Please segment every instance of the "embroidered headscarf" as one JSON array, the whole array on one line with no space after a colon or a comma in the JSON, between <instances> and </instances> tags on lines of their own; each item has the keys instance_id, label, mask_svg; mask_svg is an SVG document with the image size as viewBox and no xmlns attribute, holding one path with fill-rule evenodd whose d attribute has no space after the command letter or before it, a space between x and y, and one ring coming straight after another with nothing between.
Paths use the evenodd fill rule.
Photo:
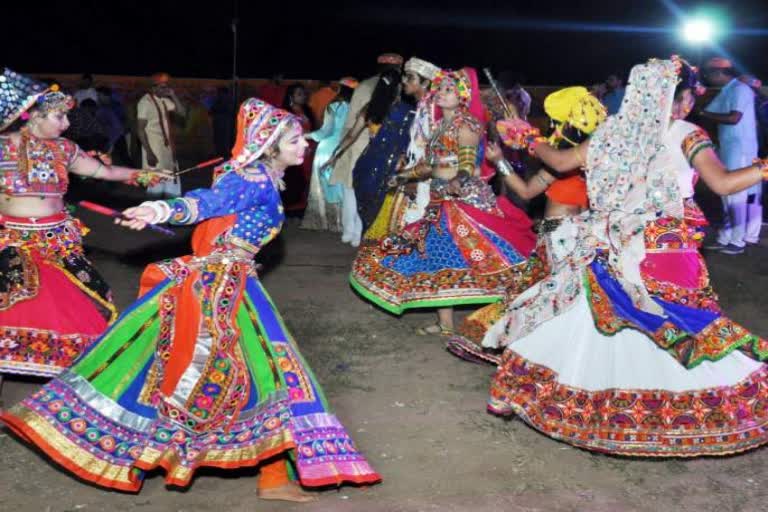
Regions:
<instances>
[{"instance_id":1,"label":"embroidered headscarf","mask_svg":"<svg viewBox=\"0 0 768 512\"><path fill-rule=\"evenodd\" d=\"M460 103L459 109L464 111L476 120L481 127L485 126L487 119L485 107L481 99L478 76L476 70L470 67L466 67L459 70L453 71L444 70L438 73L432 84L432 92L436 93L442 83L446 80L451 80L455 84ZM478 149L478 165L481 169L480 177L487 181L495 174L495 170L485 161L484 151L487 141L486 133L483 129ZM439 121L442 116L440 109L436 107L435 121Z\"/></svg>"},{"instance_id":2,"label":"embroidered headscarf","mask_svg":"<svg viewBox=\"0 0 768 512\"><path fill-rule=\"evenodd\" d=\"M73 108L75 104L74 98L61 92L57 85L49 87L43 83L26 76L5 68L0 78L0 131L5 129L31 108L36 107L44 114L56 111L67 112Z\"/></svg>"},{"instance_id":3,"label":"embroidered headscarf","mask_svg":"<svg viewBox=\"0 0 768 512\"><path fill-rule=\"evenodd\" d=\"M241 104L237 118L237 128L235 145L232 150L232 158L216 168L215 173L220 173L240 169L248 166L261 157L268 148L275 144L287 126L294 122L301 124L298 117L282 109L277 108L258 98L249 98Z\"/></svg>"},{"instance_id":4,"label":"embroidered headscarf","mask_svg":"<svg viewBox=\"0 0 768 512\"><path fill-rule=\"evenodd\" d=\"M678 82L679 63L672 60L651 60L632 69L620 111L601 125L590 139L587 158L587 182L593 232L597 239L608 247L608 261L612 271L637 307L651 313L662 314L661 308L651 299L645 288L640 272L640 264L645 257L644 227L648 221L656 217L658 212L681 218L683 210L673 162L666 158L662 143L663 137L669 128L675 89Z\"/></svg>"}]
</instances>

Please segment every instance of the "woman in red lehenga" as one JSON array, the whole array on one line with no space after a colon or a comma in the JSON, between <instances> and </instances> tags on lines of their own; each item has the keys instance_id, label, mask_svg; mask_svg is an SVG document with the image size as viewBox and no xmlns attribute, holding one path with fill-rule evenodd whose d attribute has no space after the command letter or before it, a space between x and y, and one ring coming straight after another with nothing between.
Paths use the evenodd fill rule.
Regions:
<instances>
[{"instance_id":1,"label":"woman in red lehenga","mask_svg":"<svg viewBox=\"0 0 768 512\"><path fill-rule=\"evenodd\" d=\"M123 167L105 165L84 152L73 142L60 136L69 126L67 114L74 104L73 98L34 80L6 69L0 78L0 130L9 130L0 135L0 373L23 374L51 377L71 365L107 327L116 317L109 287L84 255L81 238L88 230L66 210L63 198L68 188L70 173L90 178L130 182L150 180L154 174ZM11 126L15 121L21 126L17 129Z\"/></svg>"}]
</instances>

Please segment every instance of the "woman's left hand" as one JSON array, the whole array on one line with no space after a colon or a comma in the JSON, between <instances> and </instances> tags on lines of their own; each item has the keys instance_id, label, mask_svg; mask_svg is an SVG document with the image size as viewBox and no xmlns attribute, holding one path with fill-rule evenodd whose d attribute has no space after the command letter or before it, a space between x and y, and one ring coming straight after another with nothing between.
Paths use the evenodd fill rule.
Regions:
<instances>
[{"instance_id":1,"label":"woman's left hand","mask_svg":"<svg viewBox=\"0 0 768 512\"><path fill-rule=\"evenodd\" d=\"M147 206L138 206L126 209L122 213L125 218L116 218L114 223L136 230L142 230L155 219L155 211L151 208Z\"/></svg>"}]
</instances>

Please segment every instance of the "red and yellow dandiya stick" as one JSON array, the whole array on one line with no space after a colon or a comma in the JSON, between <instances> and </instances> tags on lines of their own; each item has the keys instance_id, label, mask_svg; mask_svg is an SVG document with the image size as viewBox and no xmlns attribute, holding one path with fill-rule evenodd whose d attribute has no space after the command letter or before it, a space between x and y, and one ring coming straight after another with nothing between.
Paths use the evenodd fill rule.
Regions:
<instances>
[{"instance_id":1,"label":"red and yellow dandiya stick","mask_svg":"<svg viewBox=\"0 0 768 512\"><path fill-rule=\"evenodd\" d=\"M180 171L176 171L173 176L178 176L185 173L195 170L211 166L221 162L225 159L222 157L218 157L213 159L200 163L192 167L184 169Z\"/></svg>"},{"instance_id":2,"label":"red and yellow dandiya stick","mask_svg":"<svg viewBox=\"0 0 768 512\"><path fill-rule=\"evenodd\" d=\"M88 201L80 201L78 205L91 211L104 215L123 220L130 220L119 211L107 207ZM147 224L146 227L154 231L170 236L175 236L175 234L172 230L159 226L151 224Z\"/></svg>"}]
</instances>

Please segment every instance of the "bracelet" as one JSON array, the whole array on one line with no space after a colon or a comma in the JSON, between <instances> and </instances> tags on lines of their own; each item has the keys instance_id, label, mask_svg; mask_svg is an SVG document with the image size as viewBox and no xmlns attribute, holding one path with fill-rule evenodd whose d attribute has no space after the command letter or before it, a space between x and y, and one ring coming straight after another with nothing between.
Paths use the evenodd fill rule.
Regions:
<instances>
[{"instance_id":1,"label":"bracelet","mask_svg":"<svg viewBox=\"0 0 768 512\"><path fill-rule=\"evenodd\" d=\"M508 176L514 173L514 168L507 160L502 158L496 163L496 167L499 173L504 176Z\"/></svg>"},{"instance_id":2,"label":"bracelet","mask_svg":"<svg viewBox=\"0 0 768 512\"><path fill-rule=\"evenodd\" d=\"M145 201L138 206L143 207L147 207L153 210L154 214L154 217L150 223L150 224L154 224L165 223L170 217L172 212L170 207L165 201L159 200L161 201Z\"/></svg>"}]
</instances>

